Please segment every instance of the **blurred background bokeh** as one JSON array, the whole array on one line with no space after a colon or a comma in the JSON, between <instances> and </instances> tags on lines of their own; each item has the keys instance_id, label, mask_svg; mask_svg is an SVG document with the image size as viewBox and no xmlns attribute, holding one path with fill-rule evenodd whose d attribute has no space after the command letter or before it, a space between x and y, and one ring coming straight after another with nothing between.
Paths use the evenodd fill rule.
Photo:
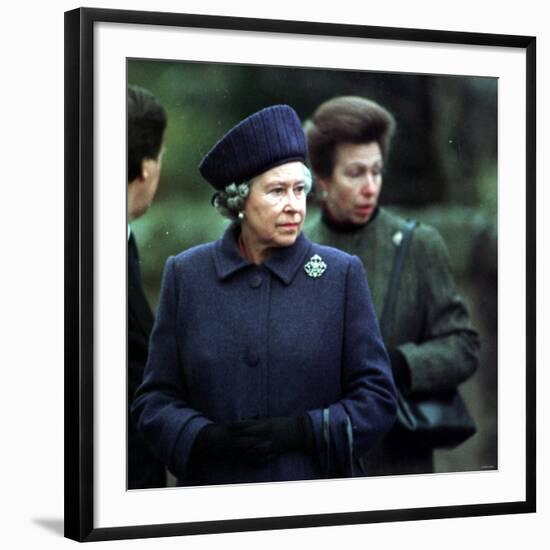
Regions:
<instances>
[{"instance_id":1,"label":"blurred background bokeh","mask_svg":"<svg viewBox=\"0 0 550 550\"><path fill-rule=\"evenodd\" d=\"M436 452L436 472L481 470L497 468L497 146L497 79L465 76L446 76L164 61L129 60L127 65L128 83L140 85L154 93L165 107L169 117L159 190L150 211L132 224L140 250L146 293L155 311L163 268L167 257L190 247L219 237L227 223L210 204L212 190L200 176L198 166L202 157L230 126L261 108L278 103L290 104L304 122L321 102L338 95L360 95L379 102L393 113L397 122L397 130L385 170L381 204L437 228L447 242L457 286L464 297L482 342L480 370L460 388L478 427L477 434L455 450ZM308 199L308 213L317 208L314 191Z\"/></svg>"}]
</instances>

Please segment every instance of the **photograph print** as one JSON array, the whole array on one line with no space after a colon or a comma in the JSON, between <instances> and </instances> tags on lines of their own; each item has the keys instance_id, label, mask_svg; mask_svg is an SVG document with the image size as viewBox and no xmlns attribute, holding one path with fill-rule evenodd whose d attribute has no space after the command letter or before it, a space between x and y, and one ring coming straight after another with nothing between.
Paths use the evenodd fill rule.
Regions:
<instances>
[{"instance_id":1,"label":"photograph print","mask_svg":"<svg viewBox=\"0 0 550 550\"><path fill-rule=\"evenodd\" d=\"M339 479L351 477L433 475L498 469L497 236L498 79L492 77L306 68L128 58L127 63L127 489L138 489Z\"/></svg>"}]
</instances>

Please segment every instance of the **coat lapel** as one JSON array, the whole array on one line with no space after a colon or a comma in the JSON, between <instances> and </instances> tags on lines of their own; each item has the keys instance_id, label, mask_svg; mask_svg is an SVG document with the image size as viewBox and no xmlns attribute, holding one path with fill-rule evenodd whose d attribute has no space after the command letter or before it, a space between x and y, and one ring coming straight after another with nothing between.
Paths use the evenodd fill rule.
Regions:
<instances>
[{"instance_id":1,"label":"coat lapel","mask_svg":"<svg viewBox=\"0 0 550 550\"><path fill-rule=\"evenodd\" d=\"M263 265L287 285L291 283L298 272L308 260L312 248L312 244L302 231L293 245L286 247L274 248L270 255ZM254 265L241 255L237 244L237 240L240 229L238 224L232 224L225 232L222 238L216 242L214 249L214 261L218 277L223 279L244 268Z\"/></svg>"}]
</instances>

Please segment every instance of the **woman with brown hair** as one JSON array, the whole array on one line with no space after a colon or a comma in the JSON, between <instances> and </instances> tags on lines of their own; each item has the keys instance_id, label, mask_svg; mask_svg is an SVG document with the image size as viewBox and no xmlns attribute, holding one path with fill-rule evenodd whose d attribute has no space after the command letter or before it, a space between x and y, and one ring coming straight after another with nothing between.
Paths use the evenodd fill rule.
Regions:
<instances>
[{"instance_id":1,"label":"woman with brown hair","mask_svg":"<svg viewBox=\"0 0 550 550\"><path fill-rule=\"evenodd\" d=\"M408 221L380 206L379 200L391 139L395 129L395 120L391 113L373 101L361 97L345 96L332 99L322 104L305 125L311 163L316 181L322 191L321 214L307 225L306 232L313 241L338 248L362 259L390 359L395 383L403 396L439 395L454 389L472 375L478 366L479 339L471 324L463 301L457 293L449 265L447 247L439 234L433 227L420 223L413 230ZM367 475L403 474L434 472L433 449L430 442L408 437L397 424L378 446L365 455L363 463ZM405 241L405 234L410 236L408 252L402 263L399 291L390 312L384 310L397 252Z\"/></svg>"}]
</instances>

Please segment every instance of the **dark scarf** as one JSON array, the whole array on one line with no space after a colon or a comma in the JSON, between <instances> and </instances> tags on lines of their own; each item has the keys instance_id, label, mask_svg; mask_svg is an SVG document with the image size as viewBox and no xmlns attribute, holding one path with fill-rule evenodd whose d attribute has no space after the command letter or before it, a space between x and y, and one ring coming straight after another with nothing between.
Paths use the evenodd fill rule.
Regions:
<instances>
[{"instance_id":1,"label":"dark scarf","mask_svg":"<svg viewBox=\"0 0 550 550\"><path fill-rule=\"evenodd\" d=\"M377 205L371 216L365 223L359 224L344 221L344 222L336 220L331 213L325 201L321 205L322 209L321 220L330 229L338 233L354 233L364 228L376 218L380 209Z\"/></svg>"}]
</instances>

